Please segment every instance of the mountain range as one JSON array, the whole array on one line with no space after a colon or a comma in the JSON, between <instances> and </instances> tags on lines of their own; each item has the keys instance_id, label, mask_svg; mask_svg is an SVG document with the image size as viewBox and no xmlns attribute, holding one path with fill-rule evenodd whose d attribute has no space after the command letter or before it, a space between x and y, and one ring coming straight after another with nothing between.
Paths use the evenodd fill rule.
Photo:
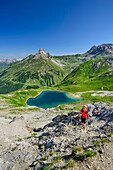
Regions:
<instances>
[{"instance_id":1,"label":"mountain range","mask_svg":"<svg viewBox=\"0 0 113 170\"><path fill-rule=\"evenodd\" d=\"M2 67L14 62L16 62L21 60L23 59L15 59L3 58L5 59L0 59L0 67Z\"/></svg>"},{"instance_id":2,"label":"mountain range","mask_svg":"<svg viewBox=\"0 0 113 170\"><path fill-rule=\"evenodd\" d=\"M53 56L48 52L44 49L40 49L35 55L30 55L24 59L19 61L13 62L5 66L0 68L0 93L6 93L17 90L21 88L25 89L47 87L56 86L58 83L58 86L66 86L70 85L75 87L75 90L78 86L79 90L82 83L82 88L87 86L87 87L97 89L97 86L99 89L102 88L112 90L113 88L112 84L113 80L113 44L103 44L99 46L93 46L90 50L83 54L68 55L62 56ZM97 83L98 86L93 85Z\"/></svg>"}]
</instances>

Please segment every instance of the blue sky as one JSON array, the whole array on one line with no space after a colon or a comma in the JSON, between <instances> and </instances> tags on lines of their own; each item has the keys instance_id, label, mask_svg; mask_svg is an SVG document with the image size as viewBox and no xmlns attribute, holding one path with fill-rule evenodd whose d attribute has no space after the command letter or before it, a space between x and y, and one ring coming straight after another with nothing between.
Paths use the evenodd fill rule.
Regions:
<instances>
[{"instance_id":1,"label":"blue sky","mask_svg":"<svg viewBox=\"0 0 113 170\"><path fill-rule=\"evenodd\" d=\"M43 48L50 52L53 55L74 54L79 53L83 53L90 49L94 45L99 45L105 43L113 43L113 20L112 22L113 14L113 0L0 0L0 58L8 57L9 58L22 58L27 56L30 54L34 54L40 49L38 48Z\"/></svg>"}]
</instances>

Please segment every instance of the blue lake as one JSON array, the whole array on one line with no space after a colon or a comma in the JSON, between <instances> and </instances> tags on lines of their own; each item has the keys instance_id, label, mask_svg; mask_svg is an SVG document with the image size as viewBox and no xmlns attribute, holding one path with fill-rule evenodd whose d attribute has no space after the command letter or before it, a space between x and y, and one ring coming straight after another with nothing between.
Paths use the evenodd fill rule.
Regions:
<instances>
[{"instance_id":1,"label":"blue lake","mask_svg":"<svg viewBox=\"0 0 113 170\"><path fill-rule=\"evenodd\" d=\"M58 91L44 91L42 92L37 96L34 98L30 98L27 100L27 104L31 106L35 106L46 109L49 108L55 107L60 104L63 104L70 103L78 101L83 100L82 98L76 98L72 97L69 93Z\"/></svg>"}]
</instances>

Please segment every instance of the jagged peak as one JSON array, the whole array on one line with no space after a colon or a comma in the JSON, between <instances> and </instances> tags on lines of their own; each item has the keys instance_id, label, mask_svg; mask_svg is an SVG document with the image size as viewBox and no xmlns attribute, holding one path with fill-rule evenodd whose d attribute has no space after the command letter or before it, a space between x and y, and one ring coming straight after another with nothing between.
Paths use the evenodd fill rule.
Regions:
<instances>
[{"instance_id":1,"label":"jagged peak","mask_svg":"<svg viewBox=\"0 0 113 170\"><path fill-rule=\"evenodd\" d=\"M90 50L87 51L87 53L89 53L96 49L98 47L94 45L95 46L92 46Z\"/></svg>"},{"instance_id":2,"label":"jagged peak","mask_svg":"<svg viewBox=\"0 0 113 170\"><path fill-rule=\"evenodd\" d=\"M97 48L98 47L94 45L94 46L91 47L91 49Z\"/></svg>"},{"instance_id":3,"label":"jagged peak","mask_svg":"<svg viewBox=\"0 0 113 170\"><path fill-rule=\"evenodd\" d=\"M45 49L41 48L40 48L38 52L43 52L47 53L47 51Z\"/></svg>"},{"instance_id":4,"label":"jagged peak","mask_svg":"<svg viewBox=\"0 0 113 170\"><path fill-rule=\"evenodd\" d=\"M106 47L113 46L113 44L109 43L110 44L104 44L97 46L99 47L108 46Z\"/></svg>"},{"instance_id":5,"label":"jagged peak","mask_svg":"<svg viewBox=\"0 0 113 170\"><path fill-rule=\"evenodd\" d=\"M39 49L38 53L35 54L35 58L39 58L41 55L41 57L45 57L50 58L51 56L51 54L44 49L40 48L42 49Z\"/></svg>"},{"instance_id":6,"label":"jagged peak","mask_svg":"<svg viewBox=\"0 0 113 170\"><path fill-rule=\"evenodd\" d=\"M109 43L111 44L104 44L97 46L92 46L90 50L89 50L83 55L88 55L86 54L91 55L97 55L102 53L103 52L107 53L105 54L109 54L113 53L113 44Z\"/></svg>"}]
</instances>

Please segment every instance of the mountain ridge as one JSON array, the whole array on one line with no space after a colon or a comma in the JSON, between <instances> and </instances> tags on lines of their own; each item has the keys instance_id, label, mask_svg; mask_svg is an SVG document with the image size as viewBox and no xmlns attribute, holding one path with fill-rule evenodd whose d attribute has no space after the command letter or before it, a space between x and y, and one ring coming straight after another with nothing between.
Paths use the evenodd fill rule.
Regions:
<instances>
[{"instance_id":1,"label":"mountain ridge","mask_svg":"<svg viewBox=\"0 0 113 170\"><path fill-rule=\"evenodd\" d=\"M96 46L92 46L90 50L89 50L85 53L84 53L81 55L85 57L89 56L91 60L92 59L97 58L98 59L100 54L101 58L102 57L106 56L104 57L113 56L113 44L101 44L103 45Z\"/></svg>"},{"instance_id":2,"label":"mountain ridge","mask_svg":"<svg viewBox=\"0 0 113 170\"><path fill-rule=\"evenodd\" d=\"M83 53L79 53L75 54L77 53L71 55L67 54L69 55L63 55L57 56L59 55L53 55L53 56L48 52L44 49L42 48L40 48L38 52L36 54L30 54L34 56L35 55L35 58L39 57L40 55L44 57L44 56L48 56L48 58L57 57L61 57L68 56L66 57L71 56L78 56L78 57L80 56L87 57L87 55L98 55L99 52L99 54L103 52L107 53L106 54L106 55L111 54L113 55L113 44L111 43L106 44L108 43L104 44L102 44L97 46L95 45L90 48L87 52ZM0 59L0 62L5 62L9 63L18 61L22 60L21 58L17 59L3 58L4 59Z\"/></svg>"},{"instance_id":3,"label":"mountain ridge","mask_svg":"<svg viewBox=\"0 0 113 170\"><path fill-rule=\"evenodd\" d=\"M8 65L0 69L0 93L6 93L17 90L20 88L28 89L30 88L34 88L49 87L54 86L58 84L62 81L64 83L67 77L74 73L72 72L78 68L82 64L86 66L87 68L90 67L86 64L89 60L89 64L90 64L95 61L95 62L99 62L96 60L113 57L113 44L103 44L99 46L93 46L90 50L83 54L72 55L62 56L53 56L48 52L44 49L39 49L39 51L34 55L30 55L20 61L15 62ZM74 81L69 80L68 84L73 84ZM110 70L106 70L106 75L107 73ZM101 69L100 74L102 74L103 73ZM88 70L91 72L92 68L91 70ZM83 75L85 72L84 73L81 72ZM84 66L83 67L85 70ZM91 73L86 73L89 74Z\"/></svg>"},{"instance_id":4,"label":"mountain ridge","mask_svg":"<svg viewBox=\"0 0 113 170\"><path fill-rule=\"evenodd\" d=\"M92 46L86 53L80 54L71 55L57 56L53 56L53 57L57 62L62 64L63 65L65 66L63 67L67 69L67 62L70 62L71 71L73 71L75 67L76 67L85 62L91 60L99 59L107 57L113 57L113 44L101 44L103 45L96 46Z\"/></svg>"},{"instance_id":5,"label":"mountain ridge","mask_svg":"<svg viewBox=\"0 0 113 170\"><path fill-rule=\"evenodd\" d=\"M9 64L15 62L23 60L21 58L17 59L4 58L2 59L0 59L0 67L3 67Z\"/></svg>"}]
</instances>

